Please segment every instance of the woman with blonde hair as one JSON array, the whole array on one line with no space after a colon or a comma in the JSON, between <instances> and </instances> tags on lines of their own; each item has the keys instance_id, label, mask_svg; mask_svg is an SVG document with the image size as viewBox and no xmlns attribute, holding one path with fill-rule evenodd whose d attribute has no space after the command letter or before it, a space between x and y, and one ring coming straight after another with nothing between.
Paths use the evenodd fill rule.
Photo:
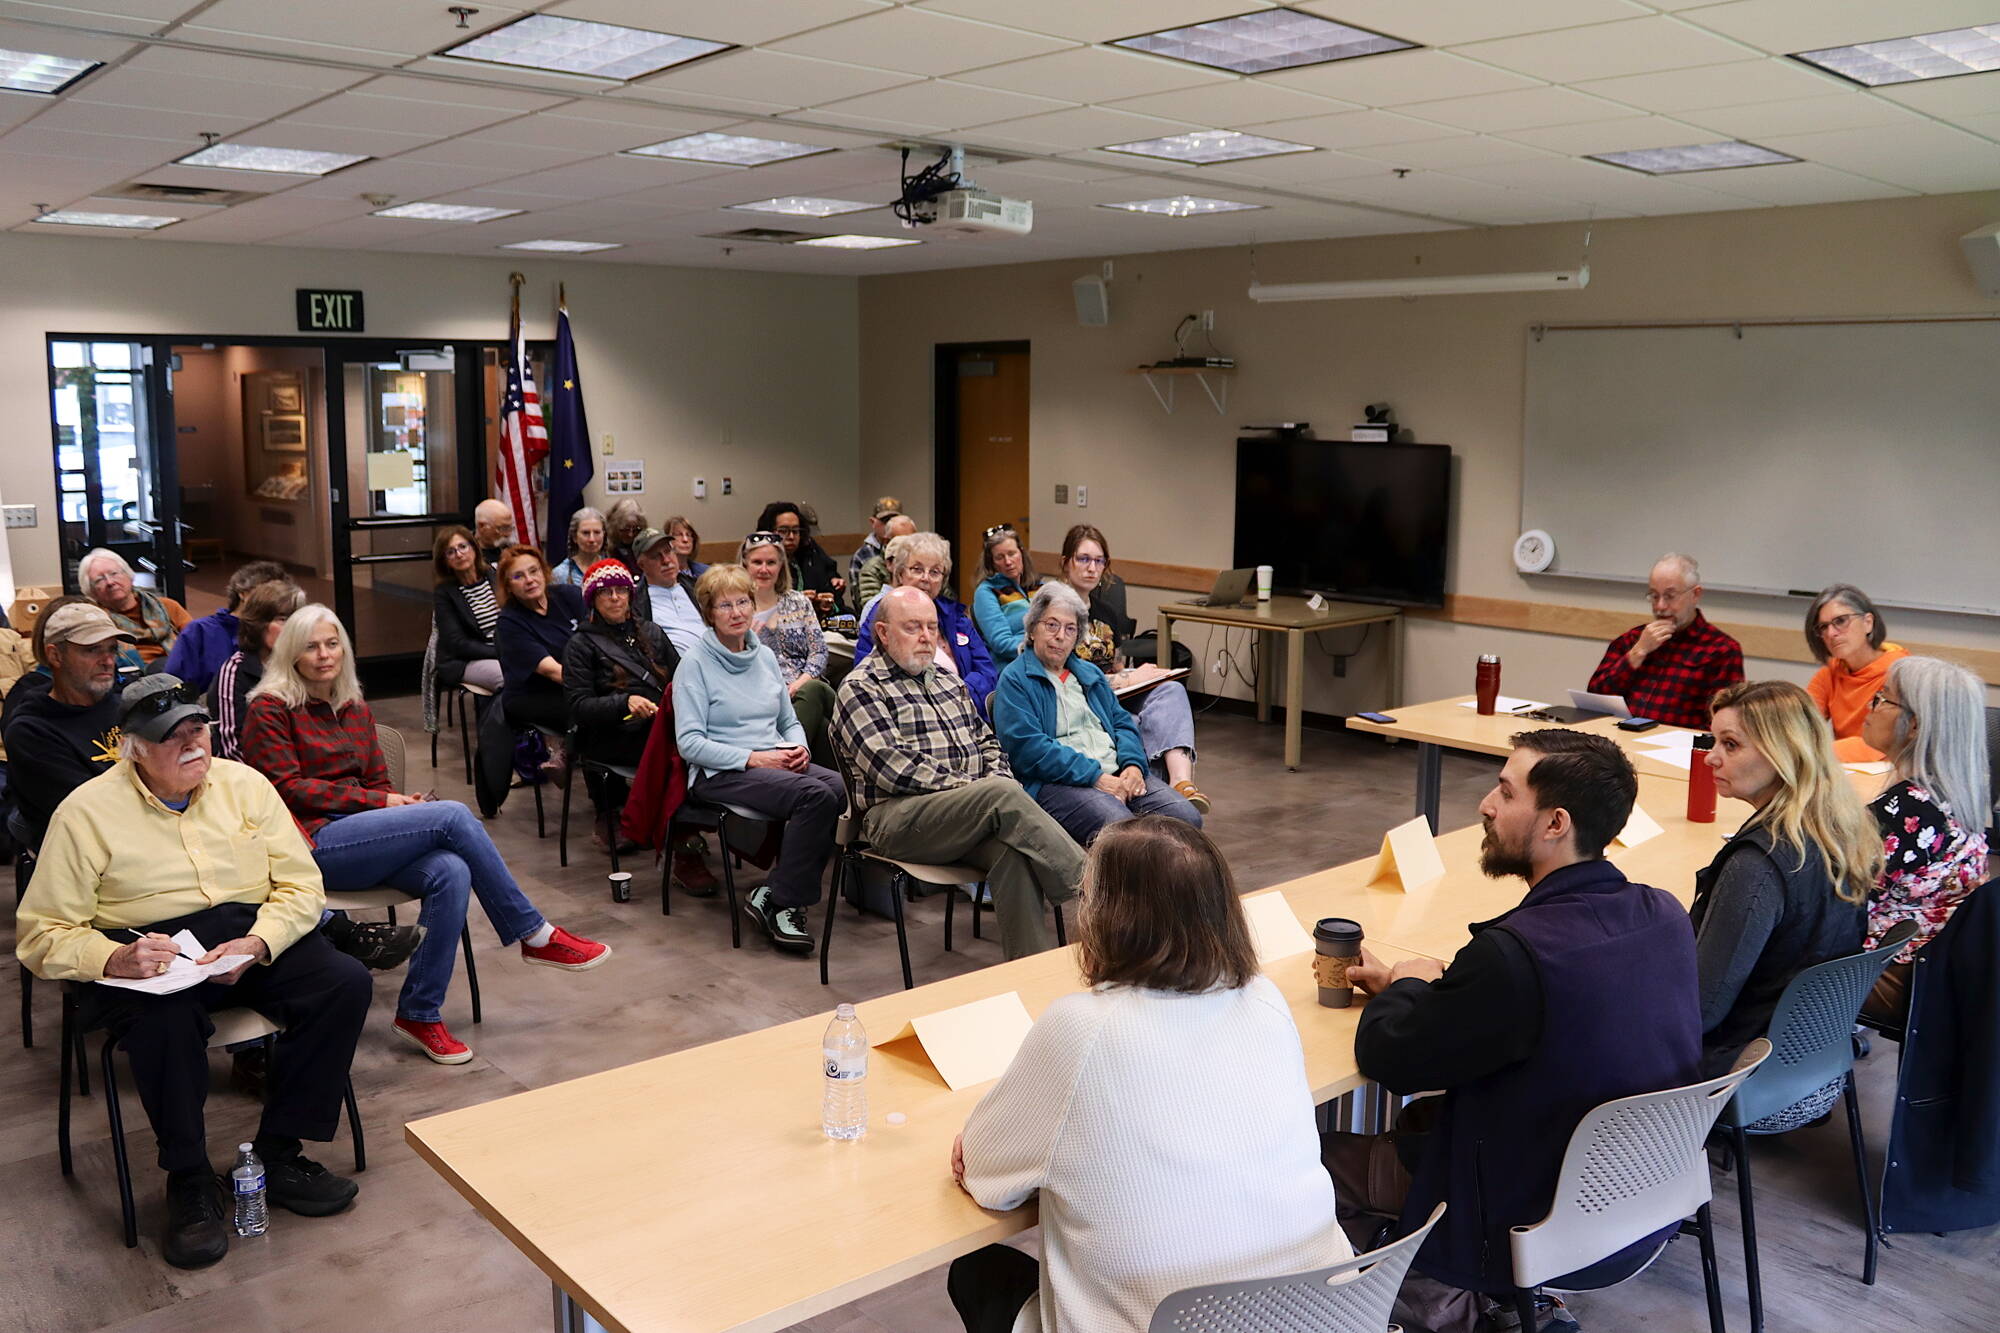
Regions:
<instances>
[{"instance_id":1,"label":"woman with blonde hair","mask_svg":"<svg viewBox=\"0 0 2000 1333\"><path fill-rule=\"evenodd\" d=\"M699 560L701 538L688 517L673 514L665 520L662 530L668 537L682 571L698 579L711 566Z\"/></svg>"},{"instance_id":2,"label":"woman with blonde hair","mask_svg":"<svg viewBox=\"0 0 2000 1333\"><path fill-rule=\"evenodd\" d=\"M1698 876L1690 914L1696 930L1706 1077L1725 1072L1744 1045L1765 1034L1783 989L1803 969L1861 949L1866 922L1866 904L1883 866L1882 835L1834 754L1831 734L1811 696L1787 681L1742 682L1719 691L1711 702L1715 746L1706 761L1714 771L1717 793L1746 801L1755 811Z\"/></svg>"},{"instance_id":3,"label":"woman with blonde hair","mask_svg":"<svg viewBox=\"0 0 2000 1333\"><path fill-rule=\"evenodd\" d=\"M1890 784L1868 805L1883 840L1884 869L1868 903L1867 945L1871 948L1900 921L1914 921L1919 931L1882 974L1862 1011L1868 1018L1899 1029L1908 1013L1910 976L1917 951L1941 930L1957 906L1985 879L1988 850L1986 827L1995 807L1986 741L1985 690L1978 676L1960 665L1927 656L1906 656L1892 662L1863 722L1859 739L1885 755L1893 766Z\"/></svg>"},{"instance_id":4,"label":"woman with blonde hair","mask_svg":"<svg viewBox=\"0 0 2000 1333\"><path fill-rule=\"evenodd\" d=\"M988 699L997 687L998 671L968 609L951 596L948 584L953 559L948 541L936 532L920 532L891 539L886 551L889 579L884 591L898 587L917 587L935 604L939 633L935 658L939 669L956 673L964 683L982 719L988 719ZM863 610L857 631L854 661L857 668L874 649L874 617L881 602L880 594Z\"/></svg>"},{"instance_id":5,"label":"woman with blonde hair","mask_svg":"<svg viewBox=\"0 0 2000 1333\"><path fill-rule=\"evenodd\" d=\"M755 634L776 656L798 720L805 729L813 762L829 769L836 767L827 736L835 702L834 691L824 678L828 660L827 646L812 599L792 586L790 565L785 556L781 538L774 532L752 532L739 545L739 562L753 580L756 611L752 621Z\"/></svg>"},{"instance_id":6,"label":"woman with blonde hair","mask_svg":"<svg viewBox=\"0 0 2000 1333\"><path fill-rule=\"evenodd\" d=\"M244 760L270 780L304 833L329 892L348 892L388 885L421 898L419 921L426 934L411 958L392 1030L438 1064L464 1064L473 1053L442 1024L440 1009L456 959L470 895L476 895L503 942L518 942L523 961L573 971L590 970L610 956L610 948L548 924L518 886L479 820L462 803L393 791L371 711L363 699L346 630L330 608L310 603L291 614L277 636L262 679L252 694L243 737Z\"/></svg>"}]
</instances>

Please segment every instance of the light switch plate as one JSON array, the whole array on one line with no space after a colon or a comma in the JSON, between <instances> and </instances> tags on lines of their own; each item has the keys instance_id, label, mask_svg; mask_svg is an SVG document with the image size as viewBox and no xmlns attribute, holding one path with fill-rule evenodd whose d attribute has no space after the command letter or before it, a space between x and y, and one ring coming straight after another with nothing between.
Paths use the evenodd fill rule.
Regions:
<instances>
[{"instance_id":1,"label":"light switch plate","mask_svg":"<svg viewBox=\"0 0 2000 1333\"><path fill-rule=\"evenodd\" d=\"M707 495L707 484L705 478L695 477L692 483L692 493L694 499L705 499Z\"/></svg>"},{"instance_id":2,"label":"light switch plate","mask_svg":"<svg viewBox=\"0 0 2000 1333\"><path fill-rule=\"evenodd\" d=\"M1079 484L1075 488L1075 503L1078 508L1088 507L1088 489L1086 485Z\"/></svg>"}]
</instances>

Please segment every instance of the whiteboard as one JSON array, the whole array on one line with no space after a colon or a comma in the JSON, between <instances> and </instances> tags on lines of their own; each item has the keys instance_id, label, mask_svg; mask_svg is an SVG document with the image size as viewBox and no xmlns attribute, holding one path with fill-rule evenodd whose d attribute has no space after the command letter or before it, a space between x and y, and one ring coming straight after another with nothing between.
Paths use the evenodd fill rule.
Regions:
<instances>
[{"instance_id":1,"label":"whiteboard","mask_svg":"<svg viewBox=\"0 0 2000 1333\"><path fill-rule=\"evenodd\" d=\"M2000 612L2000 321L1912 322L1668 328L1549 328L1528 336L1521 527L1547 529L1558 553L1550 574L1644 580L1658 555L1676 549L1696 556L1708 587L1783 593L1851 581L1883 605L1987 613Z\"/></svg>"}]
</instances>

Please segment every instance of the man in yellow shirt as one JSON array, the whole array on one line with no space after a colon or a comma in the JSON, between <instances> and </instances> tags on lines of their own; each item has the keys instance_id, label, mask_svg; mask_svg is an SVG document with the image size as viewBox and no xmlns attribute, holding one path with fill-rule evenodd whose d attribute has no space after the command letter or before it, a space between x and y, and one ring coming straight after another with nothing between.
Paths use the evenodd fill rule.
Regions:
<instances>
[{"instance_id":1,"label":"man in yellow shirt","mask_svg":"<svg viewBox=\"0 0 2000 1333\"><path fill-rule=\"evenodd\" d=\"M311 1217L339 1212L354 1199L358 1186L301 1155L301 1139L329 1140L337 1127L351 1060L370 1000L369 974L362 962L337 952L316 929L325 902L321 879L310 851L274 787L254 769L209 755L208 714L176 677L160 674L137 681L122 694L120 761L76 789L57 808L17 916L17 956L42 978L92 982L163 977L185 956L171 937L185 929L203 945L188 961L199 966L239 956L248 961L167 995L96 983L81 988L80 1018L121 1040L159 1146L159 1165L168 1173L164 1256L177 1267L200 1267L222 1259L229 1245L221 1186L207 1157L203 1110L208 1081L206 1047L213 1010L247 1005L281 1025L255 1148L264 1162L269 1202Z\"/></svg>"}]
</instances>

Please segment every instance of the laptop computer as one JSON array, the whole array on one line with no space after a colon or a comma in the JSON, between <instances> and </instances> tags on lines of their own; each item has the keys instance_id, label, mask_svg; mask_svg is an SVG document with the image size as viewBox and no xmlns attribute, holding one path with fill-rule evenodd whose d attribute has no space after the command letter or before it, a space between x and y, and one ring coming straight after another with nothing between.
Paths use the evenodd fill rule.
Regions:
<instances>
[{"instance_id":1,"label":"laptop computer","mask_svg":"<svg viewBox=\"0 0 2000 1333\"><path fill-rule=\"evenodd\" d=\"M1210 594L1195 604L1213 607L1234 606L1242 602L1249 593L1255 579L1255 571L1251 569L1232 569L1219 572Z\"/></svg>"},{"instance_id":2,"label":"laptop computer","mask_svg":"<svg viewBox=\"0 0 2000 1333\"><path fill-rule=\"evenodd\" d=\"M1570 689L1567 692L1571 700L1571 707L1553 706L1537 711L1555 720L1566 723L1576 723L1600 717L1628 718L1632 716L1629 706L1622 695L1592 693L1584 690Z\"/></svg>"}]
</instances>

